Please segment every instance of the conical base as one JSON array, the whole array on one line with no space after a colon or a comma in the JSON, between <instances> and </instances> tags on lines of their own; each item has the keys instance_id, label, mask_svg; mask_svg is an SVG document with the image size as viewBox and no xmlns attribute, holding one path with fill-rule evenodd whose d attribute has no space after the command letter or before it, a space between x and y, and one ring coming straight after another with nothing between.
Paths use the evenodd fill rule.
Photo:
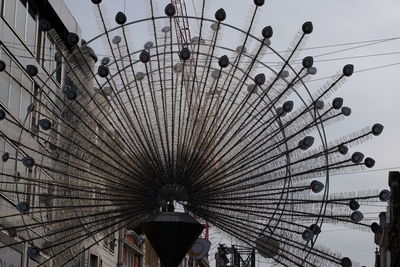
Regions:
<instances>
[{"instance_id":1,"label":"conical base","mask_svg":"<svg viewBox=\"0 0 400 267\"><path fill-rule=\"evenodd\" d=\"M177 267L183 259L202 232L205 227L199 223L187 213L167 212L162 212L153 217L141 224L141 227L148 239L160 258L162 264L166 267Z\"/></svg>"}]
</instances>

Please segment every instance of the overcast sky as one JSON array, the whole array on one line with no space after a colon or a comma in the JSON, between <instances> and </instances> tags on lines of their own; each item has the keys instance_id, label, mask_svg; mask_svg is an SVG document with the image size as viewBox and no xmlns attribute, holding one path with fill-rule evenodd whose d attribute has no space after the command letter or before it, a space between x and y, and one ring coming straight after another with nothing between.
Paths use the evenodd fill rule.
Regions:
<instances>
[{"instance_id":1,"label":"overcast sky","mask_svg":"<svg viewBox=\"0 0 400 267\"><path fill-rule=\"evenodd\" d=\"M400 143L397 139L400 135L400 88L398 80L400 72L400 39L377 43L373 42L353 45L307 50L308 55L314 56L319 73L315 79L334 74L346 64L353 63L358 71L382 66L372 71L364 71L356 74L335 94L344 97L345 103L354 110L350 118L329 128L330 137L347 134L366 126L379 122L385 126L384 134L359 147L362 152L376 160L375 172L337 176L333 178L331 187L335 191L344 191L387 188L387 170L379 170L400 166L400 158L398 154ZM305 21L312 21L315 29L305 47L312 47L400 37L400 0L267 0L257 23L258 29L271 24L275 33L272 46L277 50L285 50ZM374 249L372 233L346 231L338 230L325 232L319 240L327 246L353 258L366 266L374 266ZM213 18L213 13L222 6L228 13L227 23L246 29L250 9L253 5L253 0L208 0L208 17ZM92 10L93 4L88 0L64 0L83 30L83 37L88 40L100 33ZM149 9L144 0L127 0L126 12L129 21L150 17ZM124 0L102 0L108 10L109 17L113 18L116 12L124 9ZM135 38L148 35L147 29L142 28L130 33ZM156 0L160 16L167 1ZM187 0L188 10L192 13L194 9L192 0ZM363 45L367 45L350 51L337 52L340 50ZM324 81L310 83L311 87L318 88ZM194 0L198 13L201 0ZM378 212L383 208L375 207L369 212ZM365 215L367 217L378 216L378 213ZM350 59L347 57L360 57Z\"/></svg>"}]
</instances>

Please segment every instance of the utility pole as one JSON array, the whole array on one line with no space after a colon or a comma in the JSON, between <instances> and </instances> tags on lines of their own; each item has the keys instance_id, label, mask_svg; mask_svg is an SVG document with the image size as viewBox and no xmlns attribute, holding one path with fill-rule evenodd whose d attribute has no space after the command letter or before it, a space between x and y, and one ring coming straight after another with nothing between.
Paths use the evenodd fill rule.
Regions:
<instances>
[{"instance_id":1,"label":"utility pole","mask_svg":"<svg viewBox=\"0 0 400 267\"><path fill-rule=\"evenodd\" d=\"M399 219L400 213L400 172L389 172L389 185L391 190L390 211L390 221L388 249L391 254L391 263L390 267L400 266L400 217Z\"/></svg>"}]
</instances>

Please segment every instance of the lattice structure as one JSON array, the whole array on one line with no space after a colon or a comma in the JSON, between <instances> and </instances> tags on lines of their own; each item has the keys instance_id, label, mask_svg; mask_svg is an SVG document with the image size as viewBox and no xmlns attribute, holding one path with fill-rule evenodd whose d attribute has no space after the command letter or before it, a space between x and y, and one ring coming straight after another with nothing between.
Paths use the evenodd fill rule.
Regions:
<instances>
[{"instance_id":1,"label":"lattice structure","mask_svg":"<svg viewBox=\"0 0 400 267\"><path fill-rule=\"evenodd\" d=\"M224 23L227 13L222 9L217 10L213 18L180 15L179 9L170 3L163 14L156 14L152 0L150 18L129 22L121 11L115 17L115 25L106 26L101 0L92 0L99 15L101 33L81 45L76 34L68 33L69 47L65 46L53 29L47 32L54 41L66 68L64 86L53 84L52 79L38 74L36 66L28 65L25 71L36 84L38 90L23 122L13 119L6 108L0 110L0 136L15 148L15 152L5 150L2 159L13 167L2 172L0 192L16 205L0 217L1 230L22 237L29 245L28 254L44 266L51 261L57 266L71 266L86 251L124 227L137 227L143 221L161 210L180 204L188 214L208 222L248 247L254 248L271 261L283 266L353 266L351 260L316 244L324 222L371 230L359 209L361 205L373 201L388 201L389 191L376 191L330 194L329 187L333 174L374 167L375 161L354 149L356 145L382 133L383 125L376 124L334 140L327 138L328 126L351 115L351 108L345 107L343 98L330 97L353 73L354 67L348 64L319 90L308 89L306 82L316 71L312 57L306 57L296 64L298 52L313 29L311 21L304 23L289 53L279 53L271 46L272 28L267 26L258 35L252 34L254 20L264 4L264 0L255 0L250 23L243 30ZM200 27L192 30L199 36L187 46L188 36L172 26L177 18ZM150 24L152 39L142 46L128 37L127 31L142 29ZM106 44L109 54L98 63L91 47L96 47L98 43ZM222 34L239 36L241 43L224 44L221 39ZM1 74L13 78L6 62L0 61ZM269 66L263 60L268 51L268 58L279 63ZM202 0L202 10L208 10L208 1ZM21 83L22 90L30 91Z\"/></svg>"},{"instance_id":2,"label":"lattice structure","mask_svg":"<svg viewBox=\"0 0 400 267\"><path fill-rule=\"evenodd\" d=\"M171 0L171 3L175 6L176 10L176 15L174 19L176 30L177 40L180 45L180 48L187 47L189 43L190 45L191 39L191 35L189 21L187 17L187 13L186 2L183 0Z\"/></svg>"}]
</instances>

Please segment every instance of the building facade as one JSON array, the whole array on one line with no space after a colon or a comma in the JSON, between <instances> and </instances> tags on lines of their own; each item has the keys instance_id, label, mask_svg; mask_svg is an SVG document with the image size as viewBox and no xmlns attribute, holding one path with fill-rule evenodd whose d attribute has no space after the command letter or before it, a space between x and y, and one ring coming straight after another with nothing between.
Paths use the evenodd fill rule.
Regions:
<instances>
[{"instance_id":1,"label":"building facade","mask_svg":"<svg viewBox=\"0 0 400 267\"><path fill-rule=\"evenodd\" d=\"M375 234L375 243L378 247L375 253L376 255L375 267L389 267L400 266L400 191L400 172L396 171L391 171L389 175L388 183L390 188L390 199L388 203L387 212L381 212L379 216L380 221L374 230Z\"/></svg>"},{"instance_id":2,"label":"building facade","mask_svg":"<svg viewBox=\"0 0 400 267\"><path fill-rule=\"evenodd\" d=\"M63 45L68 46L68 33L75 33L81 37L81 30L78 24L62 0L0 0L1 17L0 22L0 60L5 62L7 71L0 74L0 108L7 112L7 117L13 123L24 126L28 131L34 129L41 117L46 117L46 110L41 109L40 103L44 101L51 101L55 109L59 103L42 93L41 88L45 87L54 92L58 91L70 82L66 65L58 52L56 41L45 27L44 21L48 21L52 28L52 32L58 36L59 40ZM37 266L38 264L27 256L28 244L23 243L25 233L11 229L18 217L5 218L8 214L14 214L17 205L22 202L26 202L31 206L42 206L50 203L45 196L50 194L49 189L42 189L25 184L23 188L16 189L24 195L15 194L15 184L12 177L15 173L15 161L8 160L4 157L0 162L1 186L4 193L0 193L0 225L9 231L0 231L0 247L18 242L22 244L0 249L0 266L15 267ZM116 235L104 240L84 253L74 267L112 267L117 266L118 253L117 248ZM27 169L18 161L16 165L18 176L34 179L52 180L51 175L35 168ZM0 154L13 158L23 151L17 152L16 146L11 142L0 139ZM33 65L37 67L39 72L37 76L44 84L38 84L27 74L26 65ZM15 137L21 134L11 127L7 127L4 123L0 126L0 135ZM37 229L29 229L27 234L31 236L39 236L44 233ZM34 214L26 216L27 223L34 223L39 220ZM27 134L20 137L28 140L38 137ZM30 113L27 109L33 107L40 112ZM46 244L46 240L38 239L38 244ZM45 148L46 144L41 147L32 148L39 150ZM94 65L96 59L94 54L91 59ZM54 266L50 260L45 266ZM38 139L35 140L32 144L39 144ZM43 253L42 257L46 259L47 255Z\"/></svg>"}]
</instances>

